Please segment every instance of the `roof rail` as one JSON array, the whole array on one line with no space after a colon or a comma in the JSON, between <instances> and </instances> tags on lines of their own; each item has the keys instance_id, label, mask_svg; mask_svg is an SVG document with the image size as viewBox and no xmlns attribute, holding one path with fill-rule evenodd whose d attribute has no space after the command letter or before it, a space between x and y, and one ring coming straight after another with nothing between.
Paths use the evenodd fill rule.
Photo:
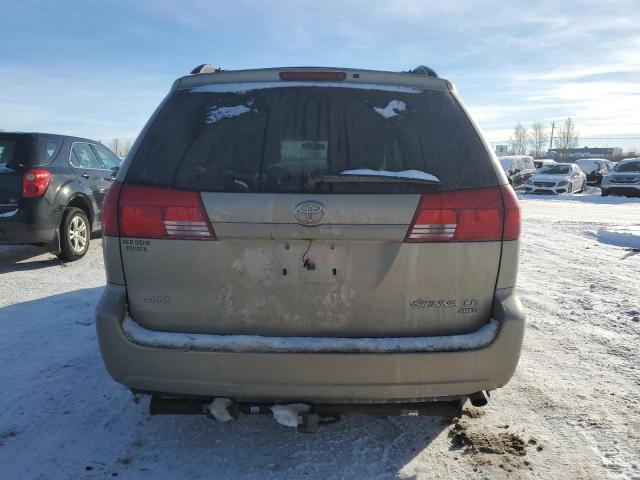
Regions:
<instances>
[{"instance_id":1,"label":"roof rail","mask_svg":"<svg viewBox=\"0 0 640 480\"><path fill-rule=\"evenodd\" d=\"M421 75L434 77L438 77L437 73L432 69L429 67L422 65L420 65L415 68L408 73L411 73Z\"/></svg>"},{"instance_id":2,"label":"roof rail","mask_svg":"<svg viewBox=\"0 0 640 480\"><path fill-rule=\"evenodd\" d=\"M190 73L192 74L207 73L212 73L221 71L221 69L220 68L216 68L213 66L209 64L201 64L192 69Z\"/></svg>"}]
</instances>

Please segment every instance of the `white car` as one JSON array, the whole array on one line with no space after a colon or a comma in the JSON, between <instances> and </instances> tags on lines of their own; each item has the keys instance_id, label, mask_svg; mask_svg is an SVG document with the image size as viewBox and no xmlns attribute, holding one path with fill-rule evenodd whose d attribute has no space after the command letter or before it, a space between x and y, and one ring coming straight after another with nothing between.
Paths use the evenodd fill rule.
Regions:
<instances>
[{"instance_id":1,"label":"white car","mask_svg":"<svg viewBox=\"0 0 640 480\"><path fill-rule=\"evenodd\" d=\"M541 169L526 182L525 191L529 193L544 193L549 194L574 193L584 191L587 183L586 175L577 165L570 163L557 163L542 167Z\"/></svg>"}]
</instances>

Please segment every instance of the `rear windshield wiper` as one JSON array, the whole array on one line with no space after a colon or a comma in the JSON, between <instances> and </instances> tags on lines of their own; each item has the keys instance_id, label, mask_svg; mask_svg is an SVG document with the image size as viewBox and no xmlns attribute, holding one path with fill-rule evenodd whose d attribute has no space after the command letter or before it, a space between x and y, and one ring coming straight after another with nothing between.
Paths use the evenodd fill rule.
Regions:
<instances>
[{"instance_id":1,"label":"rear windshield wiper","mask_svg":"<svg viewBox=\"0 0 640 480\"><path fill-rule=\"evenodd\" d=\"M407 177L400 177L385 175L365 175L345 174L343 175L319 175L307 177L306 181L308 185L312 185L320 183L399 183L422 184L438 185L442 183L438 180L413 178Z\"/></svg>"}]
</instances>

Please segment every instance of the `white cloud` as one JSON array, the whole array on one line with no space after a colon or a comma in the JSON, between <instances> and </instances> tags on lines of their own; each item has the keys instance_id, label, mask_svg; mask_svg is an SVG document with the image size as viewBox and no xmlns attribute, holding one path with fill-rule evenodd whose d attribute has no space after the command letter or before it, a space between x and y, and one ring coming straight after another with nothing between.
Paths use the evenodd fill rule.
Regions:
<instances>
[{"instance_id":1,"label":"white cloud","mask_svg":"<svg viewBox=\"0 0 640 480\"><path fill-rule=\"evenodd\" d=\"M640 135L639 108L635 87L640 83L640 11L637 0L616 0L612 2L545 0L525 3L504 0L431 2L420 0L329 0L322 2L243 0L232 2L211 2L207 0L159 0L153 4L139 0L127 11L133 30L145 30L145 37L157 51L131 46L131 51L122 52L124 69L114 68L113 61L90 70L74 64L58 69L56 63L37 69L0 69L0 128L46 129L102 138L138 131L167 90L173 77L142 73L134 67L141 57L147 65L162 64L182 67L186 59L224 60L223 69L303 64L405 70L424 63L455 82L480 125L492 135L508 134L515 123L548 122L572 116L583 133ZM187 47L184 57L165 57L162 41ZM73 13L80 18L94 7L78 7ZM29 35L15 41L14 48L32 40Z\"/></svg>"},{"instance_id":2,"label":"white cloud","mask_svg":"<svg viewBox=\"0 0 640 480\"><path fill-rule=\"evenodd\" d=\"M23 131L43 131L81 136L99 140L115 137L131 138L135 137L162 98L168 91L173 78L130 71L124 72L86 71L70 75L65 71L49 71L45 74L37 70L0 68L0 129Z\"/></svg>"}]
</instances>

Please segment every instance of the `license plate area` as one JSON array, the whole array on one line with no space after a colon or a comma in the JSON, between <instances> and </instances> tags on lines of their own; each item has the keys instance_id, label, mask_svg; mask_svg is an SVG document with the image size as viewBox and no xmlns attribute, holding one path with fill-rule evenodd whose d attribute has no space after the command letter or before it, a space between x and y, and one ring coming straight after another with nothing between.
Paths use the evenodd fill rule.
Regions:
<instances>
[{"instance_id":1,"label":"license plate area","mask_svg":"<svg viewBox=\"0 0 640 480\"><path fill-rule=\"evenodd\" d=\"M344 281L347 262L347 248L343 245L334 242L318 241L295 242L295 247L291 244L285 244L284 254L282 260L282 277L287 278L309 284L332 284Z\"/></svg>"}]
</instances>

